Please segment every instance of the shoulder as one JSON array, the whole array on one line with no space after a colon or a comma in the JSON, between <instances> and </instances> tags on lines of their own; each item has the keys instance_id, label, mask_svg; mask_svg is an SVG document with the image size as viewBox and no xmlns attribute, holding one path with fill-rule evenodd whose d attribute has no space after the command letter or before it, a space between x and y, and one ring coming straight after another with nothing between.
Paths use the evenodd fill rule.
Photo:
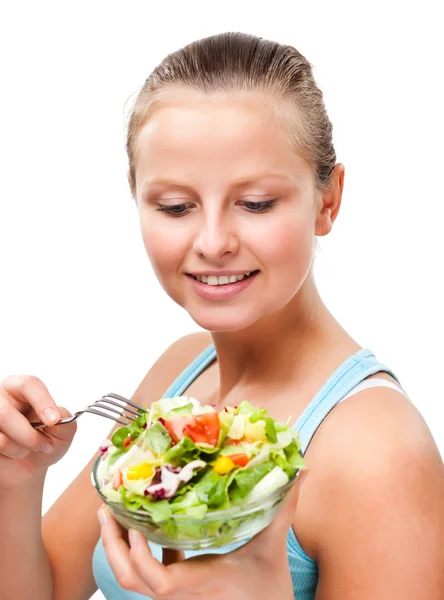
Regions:
<instances>
[{"instance_id":1,"label":"shoulder","mask_svg":"<svg viewBox=\"0 0 444 600\"><path fill-rule=\"evenodd\" d=\"M333 587L350 590L358 579L361 585L368 585L375 597L403 572L407 586L415 588L428 577L431 584L429 598L435 598L434 587L443 584L442 575L429 577L431 571L442 571L444 540L444 466L437 447L425 422L413 404L396 390L378 387L365 390L337 406L322 423L310 447L309 467L316 481L317 519L314 533L316 540L316 558L322 574L324 592ZM339 592L331 598L341 597Z\"/></svg>"},{"instance_id":2,"label":"shoulder","mask_svg":"<svg viewBox=\"0 0 444 600\"><path fill-rule=\"evenodd\" d=\"M148 371L135 392L133 397L134 401L147 405L160 398L171 384L190 363L212 343L211 335L207 332L203 331L189 334L180 338L170 345L160 356Z\"/></svg>"}]
</instances>

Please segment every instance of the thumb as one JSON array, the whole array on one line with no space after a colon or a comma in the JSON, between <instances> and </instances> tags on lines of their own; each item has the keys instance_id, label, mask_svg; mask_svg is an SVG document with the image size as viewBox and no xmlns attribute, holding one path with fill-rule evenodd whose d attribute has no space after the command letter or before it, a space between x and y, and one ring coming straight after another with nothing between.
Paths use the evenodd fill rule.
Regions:
<instances>
[{"instance_id":1,"label":"thumb","mask_svg":"<svg viewBox=\"0 0 444 600\"><path fill-rule=\"evenodd\" d=\"M292 488L287 494L286 498L281 502L286 503L281 508L276 516L267 527L256 535L250 543L257 544L261 548L266 548L269 553L269 544L276 543L278 538L286 538L289 530L294 520L297 505L301 488L307 476L307 469L302 469L297 475L296 480Z\"/></svg>"},{"instance_id":2,"label":"thumb","mask_svg":"<svg viewBox=\"0 0 444 600\"><path fill-rule=\"evenodd\" d=\"M77 430L77 423L75 420L74 422L62 425L55 425L51 427L46 427L42 432L54 439L55 442L59 441L60 442L70 443L72 440ZM59 413L61 418L68 418L73 416L66 408L58 406Z\"/></svg>"}]
</instances>

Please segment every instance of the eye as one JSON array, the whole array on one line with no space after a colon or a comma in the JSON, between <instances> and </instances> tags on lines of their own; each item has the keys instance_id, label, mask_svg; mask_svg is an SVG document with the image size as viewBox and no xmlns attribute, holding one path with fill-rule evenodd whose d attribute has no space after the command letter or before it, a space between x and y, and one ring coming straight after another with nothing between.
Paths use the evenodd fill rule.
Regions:
<instances>
[{"instance_id":1,"label":"eye","mask_svg":"<svg viewBox=\"0 0 444 600\"><path fill-rule=\"evenodd\" d=\"M159 212L165 212L173 216L182 216L188 213L190 208L192 207L192 203L181 203L174 205L159 205L155 210Z\"/></svg>"},{"instance_id":2,"label":"eye","mask_svg":"<svg viewBox=\"0 0 444 600\"><path fill-rule=\"evenodd\" d=\"M265 212L274 208L277 204L277 199L270 199L272 200L257 201L259 202L249 201L241 201L237 203L247 208L246 209L250 212L260 213Z\"/></svg>"}]
</instances>

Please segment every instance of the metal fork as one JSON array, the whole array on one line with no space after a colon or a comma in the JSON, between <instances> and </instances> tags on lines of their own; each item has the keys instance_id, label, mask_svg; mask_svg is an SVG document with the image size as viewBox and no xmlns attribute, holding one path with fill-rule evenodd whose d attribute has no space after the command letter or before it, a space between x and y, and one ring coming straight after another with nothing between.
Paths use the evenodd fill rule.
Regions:
<instances>
[{"instance_id":1,"label":"metal fork","mask_svg":"<svg viewBox=\"0 0 444 600\"><path fill-rule=\"evenodd\" d=\"M132 401L118 394L112 393L108 393L83 409L77 412L71 417L62 419L50 427L74 422L81 414L88 413L95 414L110 419L123 425L127 425L134 421L139 416L137 411L148 412L146 409ZM42 429L49 426L42 422L33 422L29 424L35 429ZM105 409L107 412L102 411L97 409ZM126 405L129 405L135 409L130 408ZM116 416L113 413L120 416Z\"/></svg>"}]
</instances>

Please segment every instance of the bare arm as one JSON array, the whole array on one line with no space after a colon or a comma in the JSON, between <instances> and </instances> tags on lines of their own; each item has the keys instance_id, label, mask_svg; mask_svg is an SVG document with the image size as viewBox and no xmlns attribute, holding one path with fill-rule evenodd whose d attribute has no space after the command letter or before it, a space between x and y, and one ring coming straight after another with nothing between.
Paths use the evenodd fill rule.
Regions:
<instances>
[{"instance_id":1,"label":"bare arm","mask_svg":"<svg viewBox=\"0 0 444 600\"><path fill-rule=\"evenodd\" d=\"M35 600L47 600L52 597L52 581L51 566L43 545L42 537L40 532L41 518L42 497L45 474L42 474L33 481L28 483L19 489L0 491L0 528L2 540L1 564L0 571L2 575L0 589L0 597L9 598L20 600L31 597Z\"/></svg>"},{"instance_id":2,"label":"bare arm","mask_svg":"<svg viewBox=\"0 0 444 600\"><path fill-rule=\"evenodd\" d=\"M12 504L9 515L13 529L14 542L17 552L10 568L20 575L26 568L26 578L30 587L19 596L14 596L14 600L48 600L51 596L55 600L88 600L97 589L92 572L92 555L100 534L96 512L102 503L91 484L90 474L97 452L73 482L58 499L41 520L41 492L43 481L36 483L36 489L39 493L31 494L28 488L21 498L16 498L17 505ZM148 405L160 398L172 381L198 353L202 351L212 340L205 332L186 336L176 342L164 353L150 370L132 397L137 403ZM53 583L53 595L48 595ZM16 524L22 520L18 529ZM26 552L26 561L22 558ZM18 563L17 556L21 557Z\"/></svg>"},{"instance_id":3,"label":"bare arm","mask_svg":"<svg viewBox=\"0 0 444 600\"><path fill-rule=\"evenodd\" d=\"M322 443L324 453L329 445L331 461L326 470L323 485L324 510L319 519L318 532L318 547L319 583L315 600L441 600L444 593L444 467L436 445L425 423L415 408L396 392L384 389L361 392L360 397L339 407L346 423L348 434L340 439L334 429L333 419L325 425Z\"/></svg>"}]
</instances>

